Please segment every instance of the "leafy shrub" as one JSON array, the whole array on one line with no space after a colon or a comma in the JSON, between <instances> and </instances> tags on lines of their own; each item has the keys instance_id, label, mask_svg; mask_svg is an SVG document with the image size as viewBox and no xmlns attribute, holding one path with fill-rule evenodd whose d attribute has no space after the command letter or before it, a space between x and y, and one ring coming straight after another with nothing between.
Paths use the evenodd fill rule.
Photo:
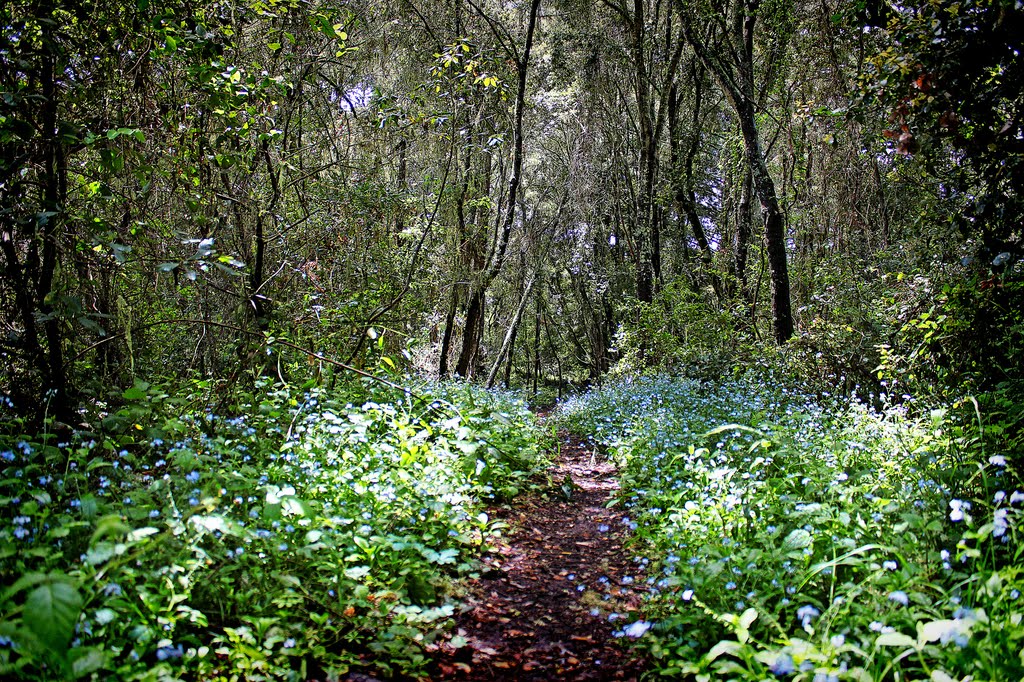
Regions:
<instances>
[{"instance_id":1,"label":"leafy shrub","mask_svg":"<svg viewBox=\"0 0 1024 682\"><path fill-rule=\"evenodd\" d=\"M913 403L876 410L826 394L813 398L766 370L715 383L659 378L624 381L562 404L559 418L572 429L591 434L621 462L623 487L618 500L634 529L635 549L652 568L646 618L655 624L641 640L664 675L737 680L790 679L809 680L951 679L1019 679L1024 672L1020 654L1024 638L1020 530L1024 489L1009 453L988 454L983 441L958 410L925 410Z\"/></svg>"},{"instance_id":2,"label":"leafy shrub","mask_svg":"<svg viewBox=\"0 0 1024 682\"><path fill-rule=\"evenodd\" d=\"M627 307L618 318L623 319L614 337L619 359L611 375L621 377L645 373L670 372L701 376L718 376L733 365L745 350L745 337L735 328L736 319L727 311L716 310L702 299L699 294L685 287L682 282L670 282L658 293L654 302L649 304L634 300L628 302Z\"/></svg>"},{"instance_id":3,"label":"leafy shrub","mask_svg":"<svg viewBox=\"0 0 1024 682\"><path fill-rule=\"evenodd\" d=\"M12 580L0 598L0 674L25 679L112 677L120 679L306 679L320 669L336 675L358 666L374 666L379 674L415 673L425 663L425 649L442 631L454 608L447 589L452 577L474 570L474 558L495 527L480 507L482 498L514 495L543 461L532 418L522 404L466 386L419 386L418 393L358 384L339 391L265 384L237 401L230 417L199 407L198 395L175 396L159 387L140 383L124 392L124 407L103 415L96 429L63 436L19 434L15 422L0 442L0 572Z\"/></svg>"},{"instance_id":4,"label":"leafy shrub","mask_svg":"<svg viewBox=\"0 0 1024 682\"><path fill-rule=\"evenodd\" d=\"M878 373L895 391L958 397L965 392L991 393L1004 383L1020 391L1024 352L1024 265L1017 262L1000 275L995 275L989 270L969 270L962 268L955 275L930 284L904 305L894 321L897 332L881 347L882 357Z\"/></svg>"}]
</instances>

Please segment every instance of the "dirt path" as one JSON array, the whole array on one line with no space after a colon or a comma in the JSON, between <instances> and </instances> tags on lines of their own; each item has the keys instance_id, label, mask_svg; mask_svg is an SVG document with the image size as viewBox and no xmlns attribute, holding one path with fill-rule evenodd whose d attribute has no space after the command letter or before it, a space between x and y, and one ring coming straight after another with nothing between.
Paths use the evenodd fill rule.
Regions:
<instances>
[{"instance_id":1,"label":"dirt path","mask_svg":"<svg viewBox=\"0 0 1024 682\"><path fill-rule=\"evenodd\" d=\"M613 465L596 459L577 439L560 434L561 453L552 475L557 483L569 476L573 484L568 499L556 489L545 498L528 495L509 506L491 510L492 515L505 520L511 527L502 543L486 559L490 569L473 581L462 612L456 617L456 644L465 643L460 649L443 645L437 665L438 680L636 680L643 664L629 656L621 629L635 619L645 578L621 546L628 527L621 511L604 508L617 487Z\"/></svg>"}]
</instances>

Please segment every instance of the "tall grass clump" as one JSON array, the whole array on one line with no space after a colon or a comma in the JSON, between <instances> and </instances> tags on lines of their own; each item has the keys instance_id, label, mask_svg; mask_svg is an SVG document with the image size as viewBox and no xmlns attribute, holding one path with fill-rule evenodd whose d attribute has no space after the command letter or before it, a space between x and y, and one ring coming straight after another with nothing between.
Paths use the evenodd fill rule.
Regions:
<instances>
[{"instance_id":1,"label":"tall grass clump","mask_svg":"<svg viewBox=\"0 0 1024 682\"><path fill-rule=\"evenodd\" d=\"M0 565L5 584L0 599L0 675L5 679L114 679L303 680L368 667L377 675L417 674L453 611L451 580L474 569L474 559L496 527L481 507L484 499L513 496L543 461L533 418L521 403L467 386L419 386L415 392L356 384L333 390L264 384L249 392L233 392L230 404L210 400L204 383L184 392L141 382L116 397L118 405L87 415L90 425L68 433L21 433L19 422L8 420L0 440Z\"/></svg>"},{"instance_id":2,"label":"tall grass clump","mask_svg":"<svg viewBox=\"0 0 1024 682\"><path fill-rule=\"evenodd\" d=\"M912 401L893 406L881 398L878 409L825 393L813 397L764 370L714 383L660 377L620 382L562 403L557 414L564 425L590 437L620 463L622 487L617 502L634 533L633 548L651 568L645 618L654 625L638 642L652 654L659 674L709 680L1006 680L1024 677L1024 612L1020 533L1024 491L1012 454L987 445L982 416L971 402L928 411Z\"/></svg>"}]
</instances>

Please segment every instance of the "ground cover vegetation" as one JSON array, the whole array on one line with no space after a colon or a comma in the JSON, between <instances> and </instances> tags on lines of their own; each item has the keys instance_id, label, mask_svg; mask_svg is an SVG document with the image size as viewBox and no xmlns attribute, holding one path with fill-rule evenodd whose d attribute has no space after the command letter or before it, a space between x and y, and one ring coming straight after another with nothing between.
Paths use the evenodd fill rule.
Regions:
<instances>
[{"instance_id":1,"label":"ground cover vegetation","mask_svg":"<svg viewBox=\"0 0 1024 682\"><path fill-rule=\"evenodd\" d=\"M716 679L876 680L881 679L1016 679L1024 670L1022 657L1020 520L1024 512L1024 485L998 431L986 435L973 404L929 412L912 405L883 403L877 410L835 394L814 395L766 370L716 382L665 378L622 381L562 404L558 418L621 462L623 488L615 504L634 531L633 550L651 563L649 602L641 626L650 629L644 640L663 675Z\"/></svg>"},{"instance_id":2,"label":"ground cover vegetation","mask_svg":"<svg viewBox=\"0 0 1024 682\"><path fill-rule=\"evenodd\" d=\"M1017 533L1024 422L1024 93L1024 10L1016 0L929 0L913 6L876 0L445 0L85 1L11 0L0 6L0 661L5 676L304 678L364 665L379 675L428 674L430 649L448 627L457 587L496 528L483 507L542 485L546 434L525 411L589 389L555 416L622 467L621 507L652 577L650 609L629 631L661 672L733 677L1002 679L1020 672Z\"/></svg>"},{"instance_id":3,"label":"ground cover vegetation","mask_svg":"<svg viewBox=\"0 0 1024 682\"><path fill-rule=\"evenodd\" d=\"M63 438L51 433L6 437L1 448L3 505L16 515L5 521L1 567L10 581L3 594L2 671L26 679L80 678L91 674L122 679L304 679L327 672L336 675L372 662L384 672L414 674L425 665L425 651L453 611L451 579L477 569L474 561L495 529L482 507L484 501L510 497L543 462L537 430L521 403L467 387L417 386L418 394L356 385L342 392L258 384L254 393L238 393L219 411L186 409L204 393L170 394L162 386L140 383L124 392L125 405L105 416L104 423Z\"/></svg>"}]
</instances>

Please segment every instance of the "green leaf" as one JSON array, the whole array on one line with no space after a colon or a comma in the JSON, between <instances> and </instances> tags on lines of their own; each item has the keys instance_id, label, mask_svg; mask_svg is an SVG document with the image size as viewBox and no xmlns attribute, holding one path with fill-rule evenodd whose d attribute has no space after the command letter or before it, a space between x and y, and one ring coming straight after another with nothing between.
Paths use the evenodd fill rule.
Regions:
<instances>
[{"instance_id":1,"label":"green leaf","mask_svg":"<svg viewBox=\"0 0 1024 682\"><path fill-rule=\"evenodd\" d=\"M939 641L944 637L949 637L952 633L970 635L971 628L975 621L969 617L964 619L948 620L938 620L925 623L918 623L918 642L921 644Z\"/></svg>"},{"instance_id":2,"label":"green leaf","mask_svg":"<svg viewBox=\"0 0 1024 682\"><path fill-rule=\"evenodd\" d=\"M124 522L120 516L116 514L112 514L103 517L97 522L95 530L90 540L90 545L94 545L103 539L109 536L119 537L131 530Z\"/></svg>"},{"instance_id":3,"label":"green leaf","mask_svg":"<svg viewBox=\"0 0 1024 682\"><path fill-rule=\"evenodd\" d=\"M188 520L196 526L204 529L209 532L220 532L228 535L231 531L225 518L219 515L195 515Z\"/></svg>"},{"instance_id":4,"label":"green leaf","mask_svg":"<svg viewBox=\"0 0 1024 682\"><path fill-rule=\"evenodd\" d=\"M302 582L298 577L288 574L275 573L274 576L281 584L287 587L292 587L299 588L302 586Z\"/></svg>"},{"instance_id":5,"label":"green leaf","mask_svg":"<svg viewBox=\"0 0 1024 682\"><path fill-rule=\"evenodd\" d=\"M83 496L82 495L80 509L83 517L90 520L96 517L98 510L98 503L94 495L88 494Z\"/></svg>"},{"instance_id":6,"label":"green leaf","mask_svg":"<svg viewBox=\"0 0 1024 682\"><path fill-rule=\"evenodd\" d=\"M875 641L876 646L916 647L916 641L912 638L902 633L894 632L880 635Z\"/></svg>"},{"instance_id":7,"label":"green leaf","mask_svg":"<svg viewBox=\"0 0 1024 682\"><path fill-rule=\"evenodd\" d=\"M33 586L50 580L50 576L43 573L30 573L21 577L12 585L5 590L0 600L0 604L2 604L19 592Z\"/></svg>"},{"instance_id":8,"label":"green leaf","mask_svg":"<svg viewBox=\"0 0 1024 682\"><path fill-rule=\"evenodd\" d=\"M359 580L370 573L370 568L366 566L356 566L351 568L347 568L344 572L345 576L353 580Z\"/></svg>"},{"instance_id":9,"label":"green leaf","mask_svg":"<svg viewBox=\"0 0 1024 682\"><path fill-rule=\"evenodd\" d=\"M135 542L159 532L159 529L152 527L144 527L132 531L128 534L127 538L129 542Z\"/></svg>"},{"instance_id":10,"label":"green leaf","mask_svg":"<svg viewBox=\"0 0 1024 682\"><path fill-rule=\"evenodd\" d=\"M72 674L75 679L79 679L96 671L103 667L106 663L106 654L102 649L94 647L83 649L74 649L69 652L69 656L73 659L72 666Z\"/></svg>"},{"instance_id":11,"label":"green leaf","mask_svg":"<svg viewBox=\"0 0 1024 682\"><path fill-rule=\"evenodd\" d=\"M734 655L742 649L742 645L736 641L724 640L712 647L704 657L709 662L713 661L723 655Z\"/></svg>"},{"instance_id":12,"label":"green leaf","mask_svg":"<svg viewBox=\"0 0 1024 682\"><path fill-rule=\"evenodd\" d=\"M794 529L783 541L782 549L785 553L806 548L813 544L813 539L810 533L806 530L802 528Z\"/></svg>"},{"instance_id":13,"label":"green leaf","mask_svg":"<svg viewBox=\"0 0 1024 682\"><path fill-rule=\"evenodd\" d=\"M307 502L301 499L294 497L288 497L283 500L282 506L283 512L287 515L302 516L304 517L313 516L314 512Z\"/></svg>"},{"instance_id":14,"label":"green leaf","mask_svg":"<svg viewBox=\"0 0 1024 682\"><path fill-rule=\"evenodd\" d=\"M763 436L762 432L757 429L747 426L739 424L730 423L728 424L721 425L709 431L702 436L702 440L723 433L729 433L739 431L749 433L758 436Z\"/></svg>"},{"instance_id":15,"label":"green leaf","mask_svg":"<svg viewBox=\"0 0 1024 682\"><path fill-rule=\"evenodd\" d=\"M121 395L127 400L140 400L145 397L145 392L137 386L133 386L126 391Z\"/></svg>"},{"instance_id":16,"label":"green leaf","mask_svg":"<svg viewBox=\"0 0 1024 682\"><path fill-rule=\"evenodd\" d=\"M32 591L27 598L24 611L24 622L28 628L48 650L62 658L65 654L67 645L70 640L83 605L83 600L79 592L71 583L64 580L55 580L47 584L41 585Z\"/></svg>"},{"instance_id":17,"label":"green leaf","mask_svg":"<svg viewBox=\"0 0 1024 682\"><path fill-rule=\"evenodd\" d=\"M109 608L101 608L95 612L95 619L98 624L105 625L115 620L117 614L115 611Z\"/></svg>"},{"instance_id":18,"label":"green leaf","mask_svg":"<svg viewBox=\"0 0 1024 682\"><path fill-rule=\"evenodd\" d=\"M445 549L439 552L429 548L423 548L420 553L430 562L442 565L454 564L459 552L454 548Z\"/></svg>"},{"instance_id":19,"label":"green leaf","mask_svg":"<svg viewBox=\"0 0 1024 682\"><path fill-rule=\"evenodd\" d=\"M86 552L86 562L93 566L99 566L115 556L115 546L107 542L100 542Z\"/></svg>"}]
</instances>

